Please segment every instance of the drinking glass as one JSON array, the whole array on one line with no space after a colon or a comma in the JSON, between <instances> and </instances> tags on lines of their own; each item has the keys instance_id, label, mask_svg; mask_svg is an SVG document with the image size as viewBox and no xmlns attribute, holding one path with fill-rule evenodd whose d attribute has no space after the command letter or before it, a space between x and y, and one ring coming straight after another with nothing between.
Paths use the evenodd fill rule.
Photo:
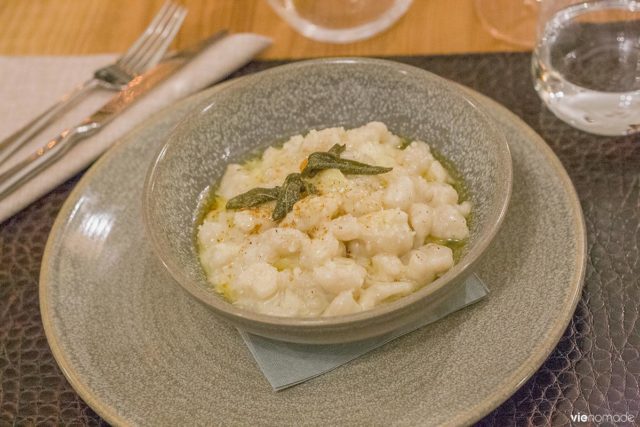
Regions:
<instances>
[{"instance_id":1,"label":"drinking glass","mask_svg":"<svg viewBox=\"0 0 640 427\"><path fill-rule=\"evenodd\" d=\"M475 0L475 10L483 27L495 38L521 47L532 48L535 42L536 26L538 12L539 0Z\"/></svg>"},{"instance_id":2,"label":"drinking glass","mask_svg":"<svg viewBox=\"0 0 640 427\"><path fill-rule=\"evenodd\" d=\"M532 72L536 91L548 107L557 117L575 127L588 132L605 135L622 135L640 131L640 1L630 0L573 1L569 0L541 0L537 33L537 41L532 60Z\"/></svg>"},{"instance_id":3,"label":"drinking glass","mask_svg":"<svg viewBox=\"0 0 640 427\"><path fill-rule=\"evenodd\" d=\"M347 43L368 38L388 28L400 18L407 11L413 0L271 0L267 0L275 12L301 34L315 40L334 43Z\"/></svg>"}]
</instances>

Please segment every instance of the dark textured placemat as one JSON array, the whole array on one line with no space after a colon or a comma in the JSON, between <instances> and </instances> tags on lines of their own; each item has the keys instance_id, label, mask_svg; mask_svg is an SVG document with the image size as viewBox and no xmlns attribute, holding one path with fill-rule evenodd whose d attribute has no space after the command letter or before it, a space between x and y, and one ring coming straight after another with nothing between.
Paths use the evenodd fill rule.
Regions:
<instances>
[{"instance_id":1,"label":"dark textured placemat","mask_svg":"<svg viewBox=\"0 0 640 427\"><path fill-rule=\"evenodd\" d=\"M544 108L532 88L529 71L529 54L484 54L459 56L395 58L471 87L503 104L522 118L548 142L567 169L577 189L585 215L588 235L589 259L583 296L571 323L557 347L538 372L507 401L481 421L479 425L542 425L571 423L571 415L590 414L606 421L608 417L629 415L638 416L640 411L640 324L638 320L640 299L640 136L609 138L592 136L573 129L558 120ZM44 245L56 214L78 178L67 183L0 225L0 425L98 425L104 423L75 393L56 365L45 339L38 306L38 277ZM239 76L269 68L280 62L254 62L234 75Z\"/></svg>"}]
</instances>

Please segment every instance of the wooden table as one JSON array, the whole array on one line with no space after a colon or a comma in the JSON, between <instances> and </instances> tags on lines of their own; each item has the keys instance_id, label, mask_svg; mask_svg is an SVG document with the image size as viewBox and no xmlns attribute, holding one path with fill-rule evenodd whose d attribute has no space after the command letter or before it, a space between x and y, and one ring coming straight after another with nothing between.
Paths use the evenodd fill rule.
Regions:
<instances>
[{"instance_id":1,"label":"wooden table","mask_svg":"<svg viewBox=\"0 0 640 427\"><path fill-rule=\"evenodd\" d=\"M389 30L365 41L342 45L315 42L299 35L274 13L265 0L178 0L190 10L184 25L177 37L176 46L181 47L224 27L234 32L256 32L273 38L274 45L262 54L261 59L275 59L351 55L369 55L373 56L443 54L477 52L514 51L523 49L493 39L483 28L475 12L473 0L415 0L408 13ZM0 10L0 55L73 55L124 51L146 26L164 0L2 0Z\"/></svg>"}]
</instances>

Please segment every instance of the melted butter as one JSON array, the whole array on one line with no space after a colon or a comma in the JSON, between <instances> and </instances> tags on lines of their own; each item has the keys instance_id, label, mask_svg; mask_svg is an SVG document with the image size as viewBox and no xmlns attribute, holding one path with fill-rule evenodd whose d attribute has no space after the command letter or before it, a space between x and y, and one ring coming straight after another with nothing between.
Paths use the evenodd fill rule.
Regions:
<instances>
[{"instance_id":1,"label":"melted butter","mask_svg":"<svg viewBox=\"0 0 640 427\"><path fill-rule=\"evenodd\" d=\"M291 270L297 267L299 267L300 263L299 261L299 257L295 256L288 257L283 257L278 259L271 264L279 271L283 271L288 269Z\"/></svg>"},{"instance_id":2,"label":"melted butter","mask_svg":"<svg viewBox=\"0 0 640 427\"><path fill-rule=\"evenodd\" d=\"M438 245L447 247L451 249L453 254L454 264L457 264L464 252L465 247L469 239L458 240L448 239L441 239L428 236L425 240L425 244L433 243Z\"/></svg>"},{"instance_id":3,"label":"melted butter","mask_svg":"<svg viewBox=\"0 0 640 427\"><path fill-rule=\"evenodd\" d=\"M432 148L431 147L431 152L434 158L442 165L449 175L451 179L448 183L455 189L458 194L459 201L457 202L461 203L469 199L469 194L468 189L462 175L458 169L456 168L454 164L438 151Z\"/></svg>"},{"instance_id":4,"label":"melted butter","mask_svg":"<svg viewBox=\"0 0 640 427\"><path fill-rule=\"evenodd\" d=\"M231 288L228 283L221 283L223 284L218 284L214 286L215 291L222 295L226 300L230 302L234 302L236 299L235 294Z\"/></svg>"}]
</instances>

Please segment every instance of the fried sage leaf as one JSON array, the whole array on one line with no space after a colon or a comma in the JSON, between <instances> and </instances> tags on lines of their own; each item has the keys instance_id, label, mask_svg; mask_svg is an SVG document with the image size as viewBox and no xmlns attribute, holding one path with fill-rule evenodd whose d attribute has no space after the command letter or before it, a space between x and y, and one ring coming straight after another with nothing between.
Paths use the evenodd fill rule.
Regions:
<instances>
[{"instance_id":1,"label":"fried sage leaf","mask_svg":"<svg viewBox=\"0 0 640 427\"><path fill-rule=\"evenodd\" d=\"M302 172L302 177L313 177L318 173L324 170L331 169L337 169L345 174L374 175L389 172L393 168L382 167L370 165L353 160L343 159L338 156L346 149L345 145L340 145L336 144L327 152L315 152L309 155L307 164Z\"/></svg>"},{"instance_id":2,"label":"fried sage leaf","mask_svg":"<svg viewBox=\"0 0 640 427\"><path fill-rule=\"evenodd\" d=\"M332 149L329 149L328 153L336 155L338 158L346 149L346 145L335 144L335 145L330 148Z\"/></svg>"},{"instance_id":3,"label":"fried sage leaf","mask_svg":"<svg viewBox=\"0 0 640 427\"><path fill-rule=\"evenodd\" d=\"M278 199L281 191L281 187L275 187L271 188L255 188L232 198L227 202L226 207L228 209L240 209L252 207L271 201Z\"/></svg>"},{"instance_id":4,"label":"fried sage leaf","mask_svg":"<svg viewBox=\"0 0 640 427\"><path fill-rule=\"evenodd\" d=\"M272 214L272 218L274 221L278 221L284 218L293 208L294 204L302 198L304 193L307 192L308 184L303 181L300 173L292 173L287 176L283 185Z\"/></svg>"},{"instance_id":5,"label":"fried sage leaf","mask_svg":"<svg viewBox=\"0 0 640 427\"><path fill-rule=\"evenodd\" d=\"M305 180L302 180L302 181L304 185L304 189L307 194L317 194L318 192L316 188L312 183Z\"/></svg>"},{"instance_id":6,"label":"fried sage leaf","mask_svg":"<svg viewBox=\"0 0 640 427\"><path fill-rule=\"evenodd\" d=\"M346 174L374 175L389 172L392 168L374 166L347 159L343 159L339 157L346 149L345 145L336 144L327 152L315 152L308 157L306 165L301 173L292 173L287 176L284 183L281 187L265 188L254 188L229 200L226 205L226 209L240 209L252 207L271 201L276 201L276 205L272 214L272 220L277 221L283 219L292 209L295 204L307 194L316 194L317 190L314 185L302 178L312 177L322 170L331 169L337 169Z\"/></svg>"}]
</instances>

